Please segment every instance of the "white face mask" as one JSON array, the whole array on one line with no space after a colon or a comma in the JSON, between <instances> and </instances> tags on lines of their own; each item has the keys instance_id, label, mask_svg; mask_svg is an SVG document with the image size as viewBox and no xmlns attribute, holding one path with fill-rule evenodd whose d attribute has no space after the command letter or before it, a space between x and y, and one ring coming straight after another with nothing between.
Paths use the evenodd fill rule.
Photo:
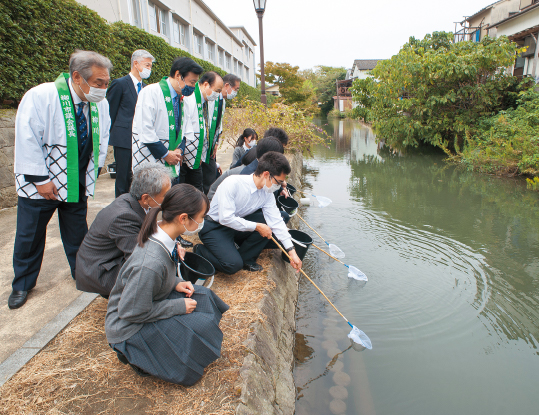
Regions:
<instances>
[{"instance_id":1,"label":"white face mask","mask_svg":"<svg viewBox=\"0 0 539 415\"><path fill-rule=\"evenodd\" d=\"M146 79L150 77L151 73L151 69L145 68L144 67L142 71L139 71L139 74L142 79Z\"/></svg>"},{"instance_id":2,"label":"white face mask","mask_svg":"<svg viewBox=\"0 0 539 415\"><path fill-rule=\"evenodd\" d=\"M252 140L249 144L250 148L252 148L256 146L257 145L257 141L256 140Z\"/></svg>"},{"instance_id":3,"label":"white face mask","mask_svg":"<svg viewBox=\"0 0 539 415\"><path fill-rule=\"evenodd\" d=\"M189 231L185 226L185 224L183 225L185 230L186 231L182 234L188 236L197 234L203 228L204 224L204 218L203 220L200 224L193 219L191 218L189 219L193 220L198 225L197 229L193 231Z\"/></svg>"},{"instance_id":4,"label":"white face mask","mask_svg":"<svg viewBox=\"0 0 539 415\"><path fill-rule=\"evenodd\" d=\"M233 90L229 93L227 93L227 99L232 99L236 97L237 95L237 91L235 90Z\"/></svg>"},{"instance_id":5,"label":"white face mask","mask_svg":"<svg viewBox=\"0 0 539 415\"><path fill-rule=\"evenodd\" d=\"M279 184L273 184L272 182L271 187L267 187L265 183L264 186L264 190L268 193L273 193L278 190L282 186ZM271 177L270 175L270 180L272 180Z\"/></svg>"},{"instance_id":6,"label":"white face mask","mask_svg":"<svg viewBox=\"0 0 539 415\"><path fill-rule=\"evenodd\" d=\"M219 98L219 93L216 92L212 90L212 93L208 96L207 96L206 100L209 101L214 101Z\"/></svg>"},{"instance_id":7,"label":"white face mask","mask_svg":"<svg viewBox=\"0 0 539 415\"><path fill-rule=\"evenodd\" d=\"M88 94L85 93L79 85L79 87L83 93L88 102L96 103L101 101L105 98L107 90L106 89L91 87L83 77L81 76L85 83L89 86L90 90Z\"/></svg>"}]
</instances>

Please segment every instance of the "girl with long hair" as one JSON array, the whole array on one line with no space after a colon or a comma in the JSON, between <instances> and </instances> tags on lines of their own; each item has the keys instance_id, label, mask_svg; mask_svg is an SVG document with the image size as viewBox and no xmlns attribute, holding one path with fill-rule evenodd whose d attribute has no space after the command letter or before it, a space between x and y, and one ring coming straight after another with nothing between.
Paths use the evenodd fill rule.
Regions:
<instances>
[{"instance_id":1,"label":"girl with long hair","mask_svg":"<svg viewBox=\"0 0 539 415\"><path fill-rule=\"evenodd\" d=\"M223 335L219 327L221 316L229 307L209 289L182 280L176 274L178 257L184 258L185 251L176 241L177 236L195 234L202 228L209 205L207 197L191 185L180 183L167 192L161 205L147 214L138 237L138 243L132 254L120 270L116 283L110 294L105 324L107 340L122 363L129 363L138 374L155 376L169 382L185 385L192 385L202 376L204 368L219 357ZM162 212L162 221L157 222L158 212Z\"/></svg>"},{"instance_id":2,"label":"girl with long hair","mask_svg":"<svg viewBox=\"0 0 539 415\"><path fill-rule=\"evenodd\" d=\"M257 134L254 129L248 128L243 131L243 132L238 139L233 154L233 158L229 168L233 168L237 163L245 154L247 152L256 145L257 138L258 138Z\"/></svg>"}]
</instances>

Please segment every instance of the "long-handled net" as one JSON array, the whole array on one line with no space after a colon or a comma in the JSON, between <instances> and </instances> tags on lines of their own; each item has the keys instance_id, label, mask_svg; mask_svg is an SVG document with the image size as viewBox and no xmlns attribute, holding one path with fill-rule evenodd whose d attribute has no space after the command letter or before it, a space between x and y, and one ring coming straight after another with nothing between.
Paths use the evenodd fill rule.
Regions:
<instances>
[{"instance_id":1,"label":"long-handled net","mask_svg":"<svg viewBox=\"0 0 539 415\"><path fill-rule=\"evenodd\" d=\"M345 263L319 247L313 243L312 246L329 256L331 258L347 267L349 272L348 273L348 277L354 279L361 281L368 281L367 277L364 273L354 266Z\"/></svg>"},{"instance_id":2,"label":"long-handled net","mask_svg":"<svg viewBox=\"0 0 539 415\"><path fill-rule=\"evenodd\" d=\"M335 310L347 323L352 329L348 336L353 342L358 344L368 349L372 349L372 345L371 341L367 335L361 330L355 326L351 324L347 318L343 315L329 299L324 293L304 271L300 268L299 270L308 280L323 296L328 302ZM289 259L292 264L292 259L289 255L287 251L277 242L273 236L271 238L273 241L279 248Z\"/></svg>"},{"instance_id":3,"label":"long-handled net","mask_svg":"<svg viewBox=\"0 0 539 415\"><path fill-rule=\"evenodd\" d=\"M322 208L329 206L332 202L332 200L326 197L322 196L317 196L313 194L304 193L304 192L298 190L298 192L304 195L304 196L308 195L314 197L318 202L319 207Z\"/></svg>"},{"instance_id":4,"label":"long-handled net","mask_svg":"<svg viewBox=\"0 0 539 415\"><path fill-rule=\"evenodd\" d=\"M330 254L337 258L345 258L345 253L336 245L328 242L313 228L298 214L295 215L300 218L304 223L324 241L329 248Z\"/></svg>"}]
</instances>

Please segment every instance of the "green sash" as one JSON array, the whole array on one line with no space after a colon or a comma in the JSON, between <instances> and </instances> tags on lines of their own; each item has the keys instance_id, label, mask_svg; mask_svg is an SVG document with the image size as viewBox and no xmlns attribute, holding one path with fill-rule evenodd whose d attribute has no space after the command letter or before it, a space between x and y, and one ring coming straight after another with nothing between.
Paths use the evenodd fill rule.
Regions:
<instances>
[{"instance_id":1,"label":"green sash","mask_svg":"<svg viewBox=\"0 0 539 415\"><path fill-rule=\"evenodd\" d=\"M172 100L170 92L170 88L167 81L168 77L163 77L159 84L163 93L167 110L168 117L169 121L169 146L168 150L173 151L177 149L181 142L183 138L182 129L182 124L178 133L177 135L176 130L176 123L174 114L174 110ZM170 165L165 161L165 165L170 168L172 173L173 177L177 177L176 166ZM181 105L182 117L181 117L183 125L184 118L185 119L184 105Z\"/></svg>"},{"instance_id":2,"label":"green sash","mask_svg":"<svg viewBox=\"0 0 539 415\"><path fill-rule=\"evenodd\" d=\"M55 85L58 91L61 106L64 117L66 132L66 145L67 149L66 153L67 169L67 202L79 202L79 166L78 141L74 108L68 84L69 74L63 72L55 81ZM91 127L93 147L95 180L97 180L98 172L100 139L99 134L99 115L96 103L90 103L90 115L89 120Z\"/></svg>"},{"instance_id":3,"label":"green sash","mask_svg":"<svg viewBox=\"0 0 539 415\"><path fill-rule=\"evenodd\" d=\"M199 143L196 158L192 169L197 169L200 167L200 163L203 149L203 145L205 136L204 118L202 100L202 96L199 88L199 84L197 82L195 89L195 96L197 105L199 124ZM217 101L214 106L214 109L211 120L211 124L209 127L209 142L208 149L205 162L208 163L211 155L211 150L213 145L216 128L219 106Z\"/></svg>"}]
</instances>

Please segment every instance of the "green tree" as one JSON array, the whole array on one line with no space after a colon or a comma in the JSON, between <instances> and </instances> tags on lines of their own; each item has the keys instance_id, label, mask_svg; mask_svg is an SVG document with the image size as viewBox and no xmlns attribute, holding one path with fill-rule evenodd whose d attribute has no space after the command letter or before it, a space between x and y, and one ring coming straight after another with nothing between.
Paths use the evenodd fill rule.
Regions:
<instances>
[{"instance_id":1,"label":"green tree","mask_svg":"<svg viewBox=\"0 0 539 415\"><path fill-rule=\"evenodd\" d=\"M286 104L300 104L301 107L310 99L311 95L310 89L304 87L304 83L305 79L298 74L299 66L293 66L287 63L275 63L270 61L265 63L265 79L268 84L278 85L280 94ZM260 74L256 76L260 78Z\"/></svg>"},{"instance_id":2,"label":"green tree","mask_svg":"<svg viewBox=\"0 0 539 415\"><path fill-rule=\"evenodd\" d=\"M371 117L376 134L392 147L415 146L425 143L440 147L448 154L460 154L467 138L477 125L481 117L490 116L515 104L519 88L517 79L502 69L512 65L519 47L506 37L494 38L486 37L480 42L452 42L453 34L444 32L436 32L420 40L411 37L398 53L389 60L381 61L372 72L376 80L354 80L352 96L364 106L367 115Z\"/></svg>"},{"instance_id":3,"label":"green tree","mask_svg":"<svg viewBox=\"0 0 539 415\"><path fill-rule=\"evenodd\" d=\"M346 76L346 69L342 67L335 67L319 65L314 68L300 71L299 74L305 78L311 81L316 90L315 103L319 107L321 115L325 116L334 108L333 97L336 93L336 82L339 80L344 80Z\"/></svg>"}]
</instances>

